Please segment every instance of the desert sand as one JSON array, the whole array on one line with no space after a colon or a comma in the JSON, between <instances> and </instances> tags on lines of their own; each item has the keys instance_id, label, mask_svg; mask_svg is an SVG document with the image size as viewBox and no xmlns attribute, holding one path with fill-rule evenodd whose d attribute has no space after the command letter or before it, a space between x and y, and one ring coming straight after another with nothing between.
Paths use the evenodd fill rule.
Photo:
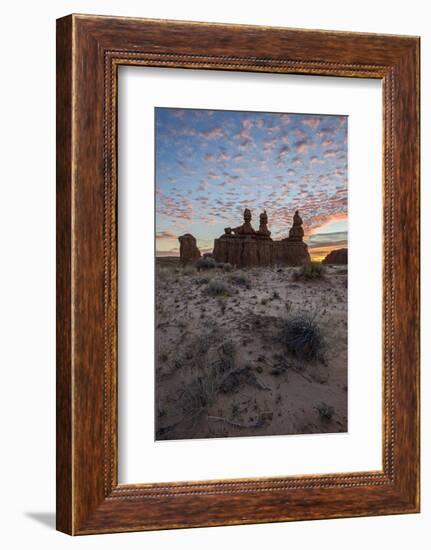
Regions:
<instances>
[{"instance_id":1,"label":"desert sand","mask_svg":"<svg viewBox=\"0 0 431 550\"><path fill-rule=\"evenodd\" d=\"M182 267L177 258L156 258L156 341L155 436L156 440L346 432L347 428L347 266L325 266L322 276L308 280L301 277L301 268L285 267L262 267L235 269L229 266L199 271L193 266ZM296 319L310 321L318 334L317 352L310 354L288 345L286 334L288 323Z\"/></svg>"}]
</instances>

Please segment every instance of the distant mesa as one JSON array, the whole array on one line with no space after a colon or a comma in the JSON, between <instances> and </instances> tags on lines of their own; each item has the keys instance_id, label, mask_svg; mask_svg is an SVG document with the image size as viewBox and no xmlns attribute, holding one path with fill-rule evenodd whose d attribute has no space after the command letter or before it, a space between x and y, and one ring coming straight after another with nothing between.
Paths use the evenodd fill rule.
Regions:
<instances>
[{"instance_id":1,"label":"distant mesa","mask_svg":"<svg viewBox=\"0 0 431 550\"><path fill-rule=\"evenodd\" d=\"M186 233L178 238L180 243L180 260L183 265L193 263L201 257L201 254L197 246L195 237L189 233Z\"/></svg>"},{"instance_id":2,"label":"distant mesa","mask_svg":"<svg viewBox=\"0 0 431 550\"><path fill-rule=\"evenodd\" d=\"M348 248L343 248L335 250L331 251L324 259L321 263L328 265L348 265Z\"/></svg>"},{"instance_id":3,"label":"distant mesa","mask_svg":"<svg viewBox=\"0 0 431 550\"><path fill-rule=\"evenodd\" d=\"M268 227L268 216L265 210L259 217L260 225L257 231L251 226L252 212L246 207L243 216L244 221L242 225L233 228L229 227L225 228L223 235L214 240L214 247L212 255L216 262L229 263L238 267L264 266L275 265L300 266L310 262L310 257L307 245L303 242L304 232L302 227L303 222L297 210L294 215L292 225L288 237L276 241L271 238L271 233ZM196 239L190 233L179 237L180 245L180 260L183 265L196 261L201 255L196 243Z\"/></svg>"}]
</instances>

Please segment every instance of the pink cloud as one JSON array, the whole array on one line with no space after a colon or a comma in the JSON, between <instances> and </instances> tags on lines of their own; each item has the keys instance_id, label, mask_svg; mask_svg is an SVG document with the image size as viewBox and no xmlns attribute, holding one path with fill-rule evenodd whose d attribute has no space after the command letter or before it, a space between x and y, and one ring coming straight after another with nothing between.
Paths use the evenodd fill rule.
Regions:
<instances>
[{"instance_id":1,"label":"pink cloud","mask_svg":"<svg viewBox=\"0 0 431 550\"><path fill-rule=\"evenodd\" d=\"M223 151L217 156L217 160L220 161L226 161L230 160L230 156L229 155L226 151Z\"/></svg>"},{"instance_id":2,"label":"pink cloud","mask_svg":"<svg viewBox=\"0 0 431 550\"><path fill-rule=\"evenodd\" d=\"M225 136L225 133L223 129L219 127L215 127L215 128L210 129L202 133L203 136L210 140L216 139Z\"/></svg>"},{"instance_id":3,"label":"pink cloud","mask_svg":"<svg viewBox=\"0 0 431 550\"><path fill-rule=\"evenodd\" d=\"M286 146L281 147L278 153L277 162L277 166L281 167L286 159L288 154L290 151L289 147L285 145Z\"/></svg>"},{"instance_id":4,"label":"pink cloud","mask_svg":"<svg viewBox=\"0 0 431 550\"><path fill-rule=\"evenodd\" d=\"M301 123L310 127L311 128L315 128L319 126L321 122L321 119L317 118L306 118L301 120Z\"/></svg>"},{"instance_id":5,"label":"pink cloud","mask_svg":"<svg viewBox=\"0 0 431 550\"><path fill-rule=\"evenodd\" d=\"M277 138L271 138L273 139L268 139L263 141L264 147L264 151L269 152L270 152L276 147L278 142Z\"/></svg>"},{"instance_id":6,"label":"pink cloud","mask_svg":"<svg viewBox=\"0 0 431 550\"><path fill-rule=\"evenodd\" d=\"M297 154L303 154L309 149L310 145L308 141L304 139L304 140L297 141L295 144Z\"/></svg>"},{"instance_id":7,"label":"pink cloud","mask_svg":"<svg viewBox=\"0 0 431 550\"><path fill-rule=\"evenodd\" d=\"M168 230L163 231L157 232L156 237L157 240L170 240L175 239L178 237L174 233Z\"/></svg>"}]
</instances>

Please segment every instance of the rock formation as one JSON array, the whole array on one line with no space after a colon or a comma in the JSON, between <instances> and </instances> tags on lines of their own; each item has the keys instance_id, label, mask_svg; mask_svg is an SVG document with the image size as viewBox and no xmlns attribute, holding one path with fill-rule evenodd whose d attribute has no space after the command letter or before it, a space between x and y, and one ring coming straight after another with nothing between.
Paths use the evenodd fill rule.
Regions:
<instances>
[{"instance_id":1,"label":"rock formation","mask_svg":"<svg viewBox=\"0 0 431 550\"><path fill-rule=\"evenodd\" d=\"M325 257L322 263L327 265L331 264L332 265L348 265L348 248L343 248L341 249L333 250Z\"/></svg>"},{"instance_id":2,"label":"rock formation","mask_svg":"<svg viewBox=\"0 0 431 550\"><path fill-rule=\"evenodd\" d=\"M277 241L271 240L271 233L268 228L268 217L266 211L260 214L260 226L256 232L251 224L252 215L250 210L246 208L244 212L244 224L235 228L226 227L223 235L214 241L213 257L218 262L230 263L239 267L278 265L299 266L311 262L307 246L303 241L304 232L302 226L302 221L297 210L295 214L292 227L287 238Z\"/></svg>"},{"instance_id":3,"label":"rock formation","mask_svg":"<svg viewBox=\"0 0 431 550\"><path fill-rule=\"evenodd\" d=\"M289 232L289 235L288 240L292 242L302 242L304 236L304 232L302 226L303 222L301 217L299 215L299 211L297 210L294 215L293 221L293 225Z\"/></svg>"},{"instance_id":4,"label":"rock formation","mask_svg":"<svg viewBox=\"0 0 431 550\"><path fill-rule=\"evenodd\" d=\"M187 233L179 237L178 239L180 243L180 260L183 266L189 263L193 263L201 257L201 254L197 246L195 237L189 233Z\"/></svg>"},{"instance_id":5,"label":"rock formation","mask_svg":"<svg viewBox=\"0 0 431 550\"><path fill-rule=\"evenodd\" d=\"M271 233L268 229L268 217L265 209L265 211L264 212L260 214L260 224L258 232L257 230L257 235L261 238L270 238Z\"/></svg>"},{"instance_id":6,"label":"rock formation","mask_svg":"<svg viewBox=\"0 0 431 550\"><path fill-rule=\"evenodd\" d=\"M252 215L250 209L246 208L243 215L244 221L243 225L231 229L231 233L232 232L237 235L244 236L242 237L255 235L256 233L251 224Z\"/></svg>"},{"instance_id":7,"label":"rock formation","mask_svg":"<svg viewBox=\"0 0 431 550\"><path fill-rule=\"evenodd\" d=\"M293 224L289 232L289 236L281 241L281 243L287 243L287 252L276 243L276 249L275 260L280 255L280 261L275 263L284 263L283 258L287 257L288 265L296 266L300 266L310 262L310 256L308 250L308 246L303 242L304 232L302 225L303 225L303 221L299 214L299 210L296 210L293 219Z\"/></svg>"}]
</instances>

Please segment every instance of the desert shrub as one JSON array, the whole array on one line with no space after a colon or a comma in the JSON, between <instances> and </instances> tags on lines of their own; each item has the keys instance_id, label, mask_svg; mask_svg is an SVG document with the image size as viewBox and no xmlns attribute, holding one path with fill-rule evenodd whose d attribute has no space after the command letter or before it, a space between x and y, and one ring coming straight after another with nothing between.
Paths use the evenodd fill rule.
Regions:
<instances>
[{"instance_id":1,"label":"desert shrub","mask_svg":"<svg viewBox=\"0 0 431 550\"><path fill-rule=\"evenodd\" d=\"M224 263L222 266L223 271L227 272L231 272L233 269L233 265L229 263Z\"/></svg>"},{"instance_id":2,"label":"desert shrub","mask_svg":"<svg viewBox=\"0 0 431 550\"><path fill-rule=\"evenodd\" d=\"M211 368L202 375L195 378L189 383L182 388L180 395L181 408L184 414L190 416L195 416L200 414L213 405L219 392L220 382L220 378L219 374L215 368Z\"/></svg>"},{"instance_id":3,"label":"desert shrub","mask_svg":"<svg viewBox=\"0 0 431 550\"><path fill-rule=\"evenodd\" d=\"M319 326L315 319L315 316L305 313L287 319L282 330L281 339L290 352L302 359L309 360L320 359L324 346L324 340Z\"/></svg>"},{"instance_id":4,"label":"desert shrub","mask_svg":"<svg viewBox=\"0 0 431 550\"><path fill-rule=\"evenodd\" d=\"M294 273L294 279L297 280L303 279L306 280L318 279L322 278L325 274L326 269L324 265L319 262L311 262L303 265L300 269Z\"/></svg>"},{"instance_id":5,"label":"desert shrub","mask_svg":"<svg viewBox=\"0 0 431 550\"><path fill-rule=\"evenodd\" d=\"M321 402L315 407L318 412L321 419L323 420L330 421L334 415L335 411L334 407L329 405L324 402Z\"/></svg>"},{"instance_id":6,"label":"desert shrub","mask_svg":"<svg viewBox=\"0 0 431 550\"><path fill-rule=\"evenodd\" d=\"M226 303L226 296L218 296L217 298L218 304L220 308L220 312L224 315L226 311L227 304Z\"/></svg>"},{"instance_id":7,"label":"desert shrub","mask_svg":"<svg viewBox=\"0 0 431 550\"><path fill-rule=\"evenodd\" d=\"M196 284L201 286L202 285L208 284L211 280L211 276L208 274L209 275L205 275L199 276L195 278L195 282Z\"/></svg>"},{"instance_id":8,"label":"desert shrub","mask_svg":"<svg viewBox=\"0 0 431 550\"><path fill-rule=\"evenodd\" d=\"M219 366L219 372L225 372L234 369L235 365L235 357L236 353L235 346L231 340L227 340L222 343L219 349L219 355L220 359Z\"/></svg>"},{"instance_id":9,"label":"desert shrub","mask_svg":"<svg viewBox=\"0 0 431 550\"><path fill-rule=\"evenodd\" d=\"M272 292L271 299L272 300L280 299L280 295L278 291L276 290L275 290Z\"/></svg>"},{"instance_id":10,"label":"desert shrub","mask_svg":"<svg viewBox=\"0 0 431 550\"><path fill-rule=\"evenodd\" d=\"M209 281L209 283L205 290L206 294L213 297L224 296L230 296L231 292L229 286L224 282L218 279L214 279Z\"/></svg>"},{"instance_id":11,"label":"desert shrub","mask_svg":"<svg viewBox=\"0 0 431 550\"><path fill-rule=\"evenodd\" d=\"M239 272L238 273L232 274L230 278L231 283L236 284L234 285L242 286L248 289L250 288L250 281L248 277L245 273Z\"/></svg>"},{"instance_id":12,"label":"desert shrub","mask_svg":"<svg viewBox=\"0 0 431 550\"><path fill-rule=\"evenodd\" d=\"M161 282L169 280L172 276L174 271L166 267L157 267L156 272L156 280Z\"/></svg>"},{"instance_id":13,"label":"desert shrub","mask_svg":"<svg viewBox=\"0 0 431 550\"><path fill-rule=\"evenodd\" d=\"M198 259L195 263L195 267L196 267L198 271L212 269L216 267L216 261L211 257L203 257Z\"/></svg>"},{"instance_id":14,"label":"desert shrub","mask_svg":"<svg viewBox=\"0 0 431 550\"><path fill-rule=\"evenodd\" d=\"M183 386L180 392L180 400L182 411L187 416L195 416L201 414L213 405L228 374L235 369L235 346L231 340L225 340L219 348L219 359L206 368L203 374L199 375Z\"/></svg>"},{"instance_id":15,"label":"desert shrub","mask_svg":"<svg viewBox=\"0 0 431 550\"><path fill-rule=\"evenodd\" d=\"M183 272L184 275L192 275L196 274L196 269L195 267L191 265L188 265L184 267Z\"/></svg>"}]
</instances>

